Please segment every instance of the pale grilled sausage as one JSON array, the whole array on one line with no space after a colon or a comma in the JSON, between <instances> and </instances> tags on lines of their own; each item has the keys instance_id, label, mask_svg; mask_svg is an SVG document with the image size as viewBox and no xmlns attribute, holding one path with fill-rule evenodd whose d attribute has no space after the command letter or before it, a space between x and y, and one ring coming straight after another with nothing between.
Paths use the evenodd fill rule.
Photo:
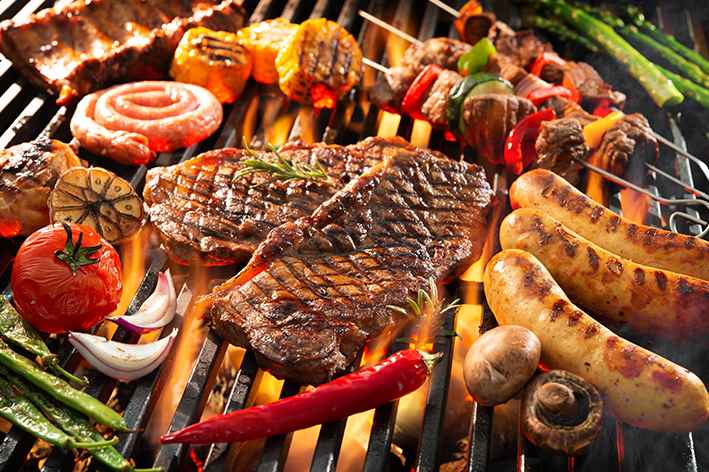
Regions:
<instances>
[{"instance_id":1,"label":"pale grilled sausage","mask_svg":"<svg viewBox=\"0 0 709 472\"><path fill-rule=\"evenodd\" d=\"M539 169L522 174L510 187L510 201L513 208L526 207L537 208L543 210L580 235L609 251L637 263L661 269L668 270L709 281L709 242L694 237L636 224L595 202L589 197L578 190L562 178L547 170Z\"/></svg>"},{"instance_id":2,"label":"pale grilled sausage","mask_svg":"<svg viewBox=\"0 0 709 472\"><path fill-rule=\"evenodd\" d=\"M709 343L709 283L699 279L638 264L611 253L575 233L541 210L522 208L510 213L501 224L499 237L502 249L521 249L532 253L548 270L567 295L590 312L631 325L638 332L660 337L675 342L692 340Z\"/></svg>"},{"instance_id":3,"label":"pale grilled sausage","mask_svg":"<svg viewBox=\"0 0 709 472\"><path fill-rule=\"evenodd\" d=\"M675 433L690 432L705 423L709 414L709 395L702 381L690 371L619 337L571 303L545 267L529 252L518 250L504 250L493 257L488 264L484 276L484 289L489 306L500 324L514 324L528 328L538 336L542 345L541 362L550 369L563 369L583 377L598 387L604 394L607 412L611 416L636 427L657 431Z\"/></svg>"}]
</instances>

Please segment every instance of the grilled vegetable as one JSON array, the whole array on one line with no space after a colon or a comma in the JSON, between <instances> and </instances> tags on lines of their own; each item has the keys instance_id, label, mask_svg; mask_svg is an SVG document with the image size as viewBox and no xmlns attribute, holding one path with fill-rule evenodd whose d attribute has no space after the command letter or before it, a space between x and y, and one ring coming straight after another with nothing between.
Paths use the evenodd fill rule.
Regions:
<instances>
[{"instance_id":1,"label":"grilled vegetable","mask_svg":"<svg viewBox=\"0 0 709 472\"><path fill-rule=\"evenodd\" d=\"M64 449L85 448L105 447L116 443L118 439L99 442L94 441L82 442L77 442L74 437L68 435L46 419L34 404L17 391L6 378L0 377L0 416L14 425L42 439L50 444Z\"/></svg>"},{"instance_id":2,"label":"grilled vegetable","mask_svg":"<svg viewBox=\"0 0 709 472\"><path fill-rule=\"evenodd\" d=\"M141 199L128 182L105 169L97 167L90 168L76 167L63 172L49 196L48 203L51 221L74 223L89 227L110 243L115 244L131 238L136 235L142 226L144 213Z\"/></svg>"},{"instance_id":3,"label":"grilled vegetable","mask_svg":"<svg viewBox=\"0 0 709 472\"><path fill-rule=\"evenodd\" d=\"M93 397L75 389L63 380L45 372L29 359L14 352L4 341L0 340L0 363L13 372L19 375L57 400L91 417L99 423L120 432L127 432L126 422L123 417L111 408Z\"/></svg>"},{"instance_id":4,"label":"grilled vegetable","mask_svg":"<svg viewBox=\"0 0 709 472\"><path fill-rule=\"evenodd\" d=\"M206 444L224 442L239 442L282 434L338 420L354 414L372 409L395 400L418 389L423 384L440 357L415 350L405 350L397 353L373 367L344 376L291 397L218 416L161 437L160 441L164 444L178 443L197 444Z\"/></svg>"},{"instance_id":5,"label":"grilled vegetable","mask_svg":"<svg viewBox=\"0 0 709 472\"><path fill-rule=\"evenodd\" d=\"M240 97L252 72L252 58L248 50L237 41L237 34L213 31L204 27L196 27L187 31L182 38L176 50L170 66L169 74L175 81L199 85L206 88L222 103L230 103Z\"/></svg>"},{"instance_id":6,"label":"grilled vegetable","mask_svg":"<svg viewBox=\"0 0 709 472\"><path fill-rule=\"evenodd\" d=\"M300 25L288 44L279 53L275 62L279 77L279 85L282 91L293 100L303 104L311 104L317 108L333 108L338 100L355 86L363 74L362 53L354 37L334 22L323 19L307 20Z\"/></svg>"},{"instance_id":7,"label":"grilled vegetable","mask_svg":"<svg viewBox=\"0 0 709 472\"><path fill-rule=\"evenodd\" d=\"M21 393L31 401L34 405L57 425L63 431L78 440L92 445L88 450L97 460L112 470L118 472L157 472L163 469L134 469L133 464L121 456L119 452L111 445L115 440L105 441L102 435L91 423L86 416L81 414L57 401L46 393L30 385L19 376L0 365L0 371L13 385Z\"/></svg>"},{"instance_id":8,"label":"grilled vegetable","mask_svg":"<svg viewBox=\"0 0 709 472\"><path fill-rule=\"evenodd\" d=\"M588 124L583 127L584 136L590 148L597 149L601 143L604 134L617 120L622 118L624 115L621 111L616 111L610 113L601 119L595 121Z\"/></svg>"},{"instance_id":9,"label":"grilled vegetable","mask_svg":"<svg viewBox=\"0 0 709 472\"><path fill-rule=\"evenodd\" d=\"M479 72L487 65L489 56L497 53L495 46L490 42L489 38L485 37L478 41L468 52L461 56L458 62L458 70L461 75L466 76Z\"/></svg>"},{"instance_id":10,"label":"grilled vegetable","mask_svg":"<svg viewBox=\"0 0 709 472\"><path fill-rule=\"evenodd\" d=\"M286 46L298 28L298 24L293 24L283 18L267 20L241 29L236 34L238 42L248 50L251 56L252 63L251 76L255 81L268 84L278 82L279 77L275 62L280 50Z\"/></svg>"},{"instance_id":11,"label":"grilled vegetable","mask_svg":"<svg viewBox=\"0 0 709 472\"><path fill-rule=\"evenodd\" d=\"M423 98L426 92L433 84L443 70L440 66L432 63L426 66L416 78L407 92L402 102L401 108L401 112L415 119L426 120L421 113Z\"/></svg>"},{"instance_id":12,"label":"grilled vegetable","mask_svg":"<svg viewBox=\"0 0 709 472\"><path fill-rule=\"evenodd\" d=\"M37 330L48 333L63 333L73 330L85 330L95 325L116 309L122 294L122 268L118 254L112 246L89 228L73 224L62 223L48 226L34 233L23 242L17 254L11 276L11 284L17 309L26 321Z\"/></svg>"},{"instance_id":13,"label":"grilled vegetable","mask_svg":"<svg viewBox=\"0 0 709 472\"><path fill-rule=\"evenodd\" d=\"M694 82L659 66L655 66L667 76L684 95L690 98L706 108L709 108L709 89L702 87Z\"/></svg>"},{"instance_id":14,"label":"grilled vegetable","mask_svg":"<svg viewBox=\"0 0 709 472\"><path fill-rule=\"evenodd\" d=\"M580 9L572 6L562 0L540 0L536 3L571 25L580 31L596 43L602 50L616 59L645 89L658 106L673 105L681 103L684 97L670 81L649 61L618 34L608 25Z\"/></svg>"},{"instance_id":15,"label":"grilled vegetable","mask_svg":"<svg viewBox=\"0 0 709 472\"><path fill-rule=\"evenodd\" d=\"M8 341L16 346L20 347L40 357L43 365L51 368L62 374L66 378L83 386L88 384L87 378L79 379L59 366L57 356L49 350L43 339L39 335L24 319L5 298L4 296L0 296L0 334Z\"/></svg>"},{"instance_id":16,"label":"grilled vegetable","mask_svg":"<svg viewBox=\"0 0 709 472\"><path fill-rule=\"evenodd\" d=\"M158 275L158 281L155 290L150 296L133 315L125 316L110 316L105 319L114 322L128 331L138 334L145 334L156 330L165 326L171 322L175 315L177 303L177 298L169 268L165 272Z\"/></svg>"},{"instance_id":17,"label":"grilled vegetable","mask_svg":"<svg viewBox=\"0 0 709 472\"><path fill-rule=\"evenodd\" d=\"M552 97L559 96L568 100L576 101L577 102L579 97L575 97L571 91L567 87L560 85L556 86L537 89L531 92L525 97L538 107L545 101Z\"/></svg>"},{"instance_id":18,"label":"grilled vegetable","mask_svg":"<svg viewBox=\"0 0 709 472\"><path fill-rule=\"evenodd\" d=\"M556 114L553 108L549 108L529 115L521 120L510 132L505 143L504 156L504 161L509 171L518 175L522 174L523 170L533 162L536 156L535 142L539 134L539 129L543 121L550 121L556 118Z\"/></svg>"}]
</instances>

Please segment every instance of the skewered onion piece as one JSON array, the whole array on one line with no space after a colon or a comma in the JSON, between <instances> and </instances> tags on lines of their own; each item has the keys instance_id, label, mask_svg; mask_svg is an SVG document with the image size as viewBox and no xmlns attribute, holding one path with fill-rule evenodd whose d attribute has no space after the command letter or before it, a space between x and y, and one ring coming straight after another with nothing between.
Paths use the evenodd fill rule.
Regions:
<instances>
[{"instance_id":1,"label":"skewered onion piece","mask_svg":"<svg viewBox=\"0 0 709 472\"><path fill-rule=\"evenodd\" d=\"M71 343L92 367L110 377L121 380L134 380L150 373L161 364L169 352L178 333L178 329L174 328L170 335L155 342L143 344L128 344L112 341L105 338L84 333L76 332L68 332L68 338Z\"/></svg>"},{"instance_id":2,"label":"skewered onion piece","mask_svg":"<svg viewBox=\"0 0 709 472\"><path fill-rule=\"evenodd\" d=\"M147 333L163 327L172 321L176 312L177 299L175 290L170 273L169 268L163 273L159 273L157 284L155 290L152 294L141 306L135 314L128 316L115 316L107 317L106 320L114 322L130 332L141 334Z\"/></svg>"},{"instance_id":3,"label":"skewered onion piece","mask_svg":"<svg viewBox=\"0 0 709 472\"><path fill-rule=\"evenodd\" d=\"M112 244L119 243L136 235L141 228L144 215L142 201L128 182L105 169L96 167L92 168L75 167L67 170L60 175L48 199L51 222L70 222L90 227Z\"/></svg>"}]
</instances>

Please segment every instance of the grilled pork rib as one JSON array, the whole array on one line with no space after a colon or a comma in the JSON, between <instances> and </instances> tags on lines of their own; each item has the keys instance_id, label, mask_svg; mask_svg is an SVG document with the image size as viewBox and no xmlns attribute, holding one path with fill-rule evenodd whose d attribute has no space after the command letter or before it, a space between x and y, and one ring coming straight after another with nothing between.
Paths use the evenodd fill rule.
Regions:
<instances>
[{"instance_id":1,"label":"grilled pork rib","mask_svg":"<svg viewBox=\"0 0 709 472\"><path fill-rule=\"evenodd\" d=\"M350 146L314 144L300 142L287 144L279 151L286 160L314 164L316 159L326 170L335 183L331 186L319 185L302 181L279 182L253 187L270 179L262 174L253 174L233 181L235 174L244 169L240 161L249 157L243 150L232 148L209 151L179 165L155 168L148 172L144 195L150 219L170 257L181 264L224 265L246 262L256 248L274 228L285 222L308 216L323 202L369 167L381 160L383 151L387 147L403 147L414 149L408 142L400 138L386 140L379 138L369 138ZM265 152L260 154L269 160Z\"/></svg>"},{"instance_id":2,"label":"grilled pork rib","mask_svg":"<svg viewBox=\"0 0 709 472\"><path fill-rule=\"evenodd\" d=\"M58 105L70 105L86 94L122 82L166 77L171 59L183 34L191 27L204 26L212 30L235 32L245 24L246 12L233 0L79 0L60 10L52 8L44 10L22 21L6 20L0 24L0 51L36 88L57 96Z\"/></svg>"},{"instance_id":3,"label":"grilled pork rib","mask_svg":"<svg viewBox=\"0 0 709 472\"><path fill-rule=\"evenodd\" d=\"M400 321L386 305L405 306L407 297L414 297L419 288L427 290L429 276L439 283L457 275L481 255L486 229L486 216L495 199L482 168L424 152L396 148L388 150L383 161L375 165L320 206L312 215L284 224L271 232L242 271L199 301L216 332L233 344L254 349L260 366L278 377L313 386L325 382L348 365L365 342L387 331Z\"/></svg>"}]
</instances>

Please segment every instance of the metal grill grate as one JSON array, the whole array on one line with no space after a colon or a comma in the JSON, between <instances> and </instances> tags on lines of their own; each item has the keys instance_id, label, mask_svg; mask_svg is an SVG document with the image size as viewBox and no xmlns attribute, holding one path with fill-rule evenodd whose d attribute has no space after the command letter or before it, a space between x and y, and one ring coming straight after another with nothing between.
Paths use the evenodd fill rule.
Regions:
<instances>
[{"instance_id":1,"label":"metal grill grate","mask_svg":"<svg viewBox=\"0 0 709 472\"><path fill-rule=\"evenodd\" d=\"M670 435L647 432L609 421L601 438L588 455L572 460L551 456L533 447L520 435L517 457L506 463L491 464L493 409L473 404L470 415L466 463L456 470L605 470L706 470L709 460L706 445L709 435L706 426L690 435ZM301 139L306 128L304 120L315 125L315 140L346 145L376 134L382 114L367 102L365 86L342 100L335 109L317 113L301 110L297 104L290 104L270 87L250 82L240 101L225 107L225 121L216 136L181 151L161 154L149 167L179 163L209 149L239 145L249 113L256 112L260 120L250 143L251 148L264 149L270 129L283 112L298 114L287 140ZM295 22L323 16L335 21L357 37L366 57L388 66L387 35L356 15L360 8L423 40L438 36L456 36L451 17L427 2L367 0L268 1L245 0L243 6L250 15L250 23L280 16ZM194 449L179 444L147 450L143 433L176 366L173 352L160 368L133 384L124 415L130 428L138 432L120 434L117 448L126 457L133 457L140 466L164 467L165 471L196 470L190 451L204 456L204 470L231 470L241 446L220 444ZM34 139L41 134L67 142L72 139L67 124L73 110L55 106L52 98L33 89L5 59L0 64L0 130L0 146L5 147ZM623 79L623 73L602 57L593 57L570 45L554 45L567 56L589 61L620 90L629 91L630 107L645 114L656 131L687 147L696 155L707 156L706 112L690 105L669 115L652 108L636 85ZM435 471L441 467L448 393L455 339L435 347L446 354L447 362L437 368L431 378L415 456L407 467L419 471ZM175 430L200 420L228 345L210 331L205 338L169 429ZM368 471L395 470L391 455L398 401L375 410L363 470ZM179 295L175 327L188 319L196 298L207 290L204 280L228 278L228 267L201 271L174 268L183 283ZM252 353L246 352L228 395L226 412L253 405L262 377ZM679 8L662 10L645 8L651 20L662 19L666 29L674 25L676 37L707 53L701 20ZM310 467L310 471L334 471L337 467L347 419L322 426ZM0 443L0 471L21 470L35 439L13 427ZM155 288L157 273L170 264L165 252L151 241L145 250L151 255L144 278L127 312L133 313ZM285 435L265 440L256 469L260 472L283 470L293 435ZM524 27L528 9L513 2L486 0L483 6L516 29ZM102 157L81 154L93 165L105 167L125 177L140 193L148 167L128 168ZM505 197L509 182L490 165L483 162L502 202L491 213L491 237L496 237L495 227L509 209ZM12 260L22 241L1 241L0 246L0 288L11 298L9 279ZM0 2L0 18L4 19L52 6L51 1L5 1ZM696 173L687 159L664 150L661 163L689 184ZM107 402L119 383L97 373L92 376L87 392ZM70 470L75 467L74 453L53 449L42 470ZM434 131L428 146L455 158L472 156ZM80 363L80 355L65 341L58 348L64 367L73 372ZM702 355L680 353L681 362L705 379L707 374ZM652 184L661 194L682 196L682 191L658 180ZM397 134L410 138L413 121L402 117ZM658 206L650 209L653 223L660 225L668 211ZM482 294L481 284L460 283L458 291ZM286 381L280 396L297 394L301 387ZM113 338L127 343L138 340L120 328ZM611 200L612 209L619 211L619 199L614 188ZM484 325L495 322L485 305ZM696 183L702 188L709 187L699 176ZM403 348L392 342L389 353ZM465 1L456 0L451 6L461 8ZM189 335L189 329L182 328L180 338ZM374 78L370 71L364 83ZM349 370L360 364L357 358ZM677 28L682 23L693 28Z\"/></svg>"}]
</instances>

